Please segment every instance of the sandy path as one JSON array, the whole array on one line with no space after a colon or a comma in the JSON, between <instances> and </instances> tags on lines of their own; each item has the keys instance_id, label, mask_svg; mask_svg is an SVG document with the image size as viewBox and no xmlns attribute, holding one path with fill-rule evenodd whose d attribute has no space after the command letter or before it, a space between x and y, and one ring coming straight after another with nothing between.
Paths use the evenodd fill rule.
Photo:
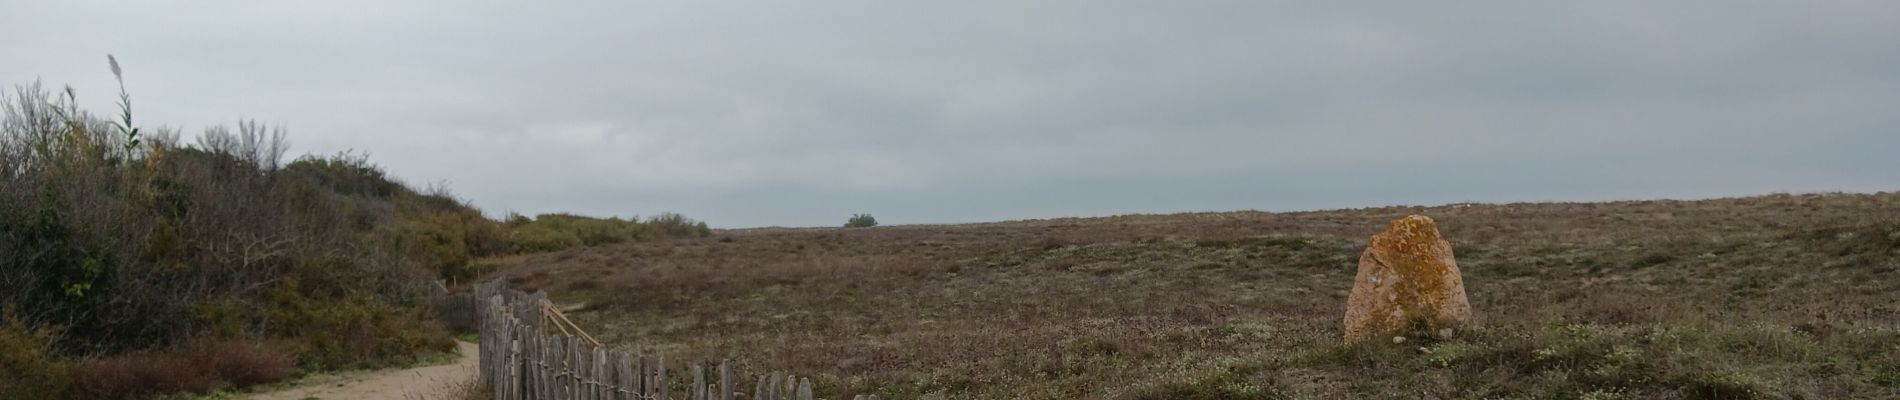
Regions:
<instances>
[{"instance_id":1,"label":"sandy path","mask_svg":"<svg viewBox=\"0 0 1900 400\"><path fill-rule=\"evenodd\" d=\"M247 395L242 398L256 400L354 399L377 400L392 400L447 399L445 395L453 386L472 380L477 370L478 349L475 343L458 342L460 357L455 363L397 370L361 371L306 379L295 386L274 391Z\"/></svg>"}]
</instances>

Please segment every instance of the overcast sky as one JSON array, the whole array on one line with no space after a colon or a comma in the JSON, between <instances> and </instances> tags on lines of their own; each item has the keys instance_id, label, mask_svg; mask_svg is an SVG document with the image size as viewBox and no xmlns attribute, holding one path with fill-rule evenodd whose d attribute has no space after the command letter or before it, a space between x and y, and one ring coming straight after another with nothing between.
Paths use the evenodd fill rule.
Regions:
<instances>
[{"instance_id":1,"label":"overcast sky","mask_svg":"<svg viewBox=\"0 0 1900 400\"><path fill-rule=\"evenodd\" d=\"M1900 1L1755 1L1419 2L953 1L924 5L887 1L301 1L0 1L0 84L72 84L88 108L110 112L113 89L104 54L120 58L142 122L196 132L243 116L288 126L295 154L358 150L412 185L443 182L491 214L564 211L619 216L678 211L720 227L835 225L862 211L886 223L958 222L1145 212L1256 209L1272 211L1458 202L1687 198L1809 191L1892 191L1900 182Z\"/></svg>"}]
</instances>

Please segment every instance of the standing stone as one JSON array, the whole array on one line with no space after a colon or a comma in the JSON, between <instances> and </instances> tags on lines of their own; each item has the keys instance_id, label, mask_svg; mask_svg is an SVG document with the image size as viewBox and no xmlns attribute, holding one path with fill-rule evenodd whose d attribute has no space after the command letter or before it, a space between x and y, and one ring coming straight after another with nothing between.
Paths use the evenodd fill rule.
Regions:
<instances>
[{"instance_id":1,"label":"standing stone","mask_svg":"<svg viewBox=\"0 0 1900 400\"><path fill-rule=\"evenodd\" d=\"M1386 230L1373 236L1359 263L1354 286L1350 294L1344 321L1344 337L1347 342L1370 340L1403 340L1396 337L1420 330L1447 337L1470 320L1471 310L1450 244L1440 235L1433 220L1426 216L1413 215L1390 222Z\"/></svg>"}]
</instances>

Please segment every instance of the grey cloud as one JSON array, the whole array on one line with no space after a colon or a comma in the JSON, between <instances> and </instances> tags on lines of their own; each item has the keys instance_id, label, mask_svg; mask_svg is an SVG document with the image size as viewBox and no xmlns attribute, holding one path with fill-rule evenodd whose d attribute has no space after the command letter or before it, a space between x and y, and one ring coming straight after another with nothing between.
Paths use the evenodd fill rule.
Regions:
<instances>
[{"instance_id":1,"label":"grey cloud","mask_svg":"<svg viewBox=\"0 0 1900 400\"><path fill-rule=\"evenodd\" d=\"M1067 215L1249 208L1278 210L1406 203L1720 196L1776 191L1889 190L1899 165L1884 149L1900 148L1900 49L1900 5L1887 1L1787 2L1742 1L1533 3L1089 2L960 2L921 5L884 2L575 2L547 3L383 2L120 4L81 1L5 4L0 33L11 54L0 66L6 82L74 83L96 108L110 107L102 54L120 55L146 120L193 128L245 116L289 124L299 152L325 153L358 148L412 182L446 181L490 212L574 211L619 215L679 211L725 226L834 224L852 212L874 212L885 222L943 222Z\"/></svg>"}]
</instances>

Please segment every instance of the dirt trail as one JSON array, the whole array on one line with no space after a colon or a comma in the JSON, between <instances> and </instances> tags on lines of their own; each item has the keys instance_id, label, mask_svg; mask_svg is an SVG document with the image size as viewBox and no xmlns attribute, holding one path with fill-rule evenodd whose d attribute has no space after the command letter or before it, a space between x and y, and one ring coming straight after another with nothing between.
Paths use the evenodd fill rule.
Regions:
<instances>
[{"instance_id":1,"label":"dirt trail","mask_svg":"<svg viewBox=\"0 0 1900 400\"><path fill-rule=\"evenodd\" d=\"M398 370L394 369L355 372L307 379L296 386L273 391L246 395L244 399L259 400L354 399L375 400L449 399L448 394L452 388L473 378L478 366L478 349L475 343L459 342L460 358L453 363Z\"/></svg>"}]
</instances>

